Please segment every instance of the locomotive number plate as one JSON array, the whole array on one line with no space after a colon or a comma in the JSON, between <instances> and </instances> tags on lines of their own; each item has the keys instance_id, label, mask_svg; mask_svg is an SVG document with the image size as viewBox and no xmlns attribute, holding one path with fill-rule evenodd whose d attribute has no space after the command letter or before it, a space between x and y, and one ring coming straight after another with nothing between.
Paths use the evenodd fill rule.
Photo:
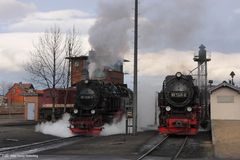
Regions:
<instances>
[{"instance_id":1,"label":"locomotive number plate","mask_svg":"<svg viewBox=\"0 0 240 160\"><path fill-rule=\"evenodd\" d=\"M170 93L171 97L187 97L187 93L185 92L172 92Z\"/></svg>"}]
</instances>

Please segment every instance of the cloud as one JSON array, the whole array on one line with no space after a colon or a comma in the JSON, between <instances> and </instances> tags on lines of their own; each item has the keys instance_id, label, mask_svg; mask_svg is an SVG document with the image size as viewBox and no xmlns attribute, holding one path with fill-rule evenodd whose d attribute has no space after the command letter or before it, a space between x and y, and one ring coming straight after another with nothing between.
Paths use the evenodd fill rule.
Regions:
<instances>
[{"instance_id":1,"label":"cloud","mask_svg":"<svg viewBox=\"0 0 240 160\"><path fill-rule=\"evenodd\" d=\"M151 52L143 54L139 54L138 61L138 69L139 75L144 76L160 76L158 75L164 76L170 74L174 74L178 71L184 72L185 73L189 73L189 70L193 69L195 66L195 64L193 60L193 51L179 51L172 49L166 49L158 52ZM129 55L124 58L126 59L130 59L131 63L126 63L126 71L131 70L133 56Z\"/></svg>"},{"instance_id":2,"label":"cloud","mask_svg":"<svg viewBox=\"0 0 240 160\"><path fill-rule=\"evenodd\" d=\"M165 1L159 0L161 1L150 1L152 2L145 1L140 7L141 16L140 20L139 31L140 36L141 36L139 41L141 49L149 49L153 50L158 51L164 48L185 49L192 45L193 39L194 41L196 35L202 27L203 22L206 8L205 0L201 1L181 0L182 1L175 0Z\"/></svg>"},{"instance_id":3,"label":"cloud","mask_svg":"<svg viewBox=\"0 0 240 160\"><path fill-rule=\"evenodd\" d=\"M194 53L197 51L180 51L172 49L165 49L158 52L152 52L143 54L139 54L138 61L138 72L139 76L146 77L154 77L158 76L163 78L168 75L174 74L179 71L185 74L189 74L190 71L196 67L197 67L197 63L193 61ZM239 66L240 53L231 53L211 52L211 60L208 64L208 79L212 79L216 83L223 82L221 81L230 79L229 75L232 70L236 73L235 80L239 86L240 76ZM125 58L131 61L130 63L125 63L125 71L132 75L133 67L133 55L128 54ZM159 83L163 83L160 80ZM196 74L196 72L193 73Z\"/></svg>"},{"instance_id":4,"label":"cloud","mask_svg":"<svg viewBox=\"0 0 240 160\"><path fill-rule=\"evenodd\" d=\"M16 71L20 71L23 70L22 66L25 61L28 60L28 54L29 52L32 48L33 41L37 39L37 37L41 34L37 33L7 33L3 34L0 34L0 57L1 61L0 66L0 70Z\"/></svg>"},{"instance_id":5,"label":"cloud","mask_svg":"<svg viewBox=\"0 0 240 160\"><path fill-rule=\"evenodd\" d=\"M31 13L35 11L36 10L36 6L34 4L30 3L29 4L21 2L17 0L1 0L0 3L0 24L2 23L6 23L21 19L22 18Z\"/></svg>"},{"instance_id":6,"label":"cloud","mask_svg":"<svg viewBox=\"0 0 240 160\"><path fill-rule=\"evenodd\" d=\"M39 19L42 20L65 20L70 18L70 19L87 18L91 16L91 15L87 13L80 10L58 10L54 11L42 12L37 12L30 15L25 18L25 20Z\"/></svg>"},{"instance_id":7,"label":"cloud","mask_svg":"<svg viewBox=\"0 0 240 160\"><path fill-rule=\"evenodd\" d=\"M240 53L227 53L229 54L218 52L212 52L211 55L211 60L208 65L209 66L209 70L208 75L209 73L209 79L211 79L222 82L224 80L229 80L230 78L230 72L233 71L234 71L236 75L235 78L236 84L240 85L239 83L240 81L240 73L239 69L240 65L239 66Z\"/></svg>"},{"instance_id":8,"label":"cloud","mask_svg":"<svg viewBox=\"0 0 240 160\"><path fill-rule=\"evenodd\" d=\"M174 74L178 71L188 74L190 70L191 70L197 66L197 63L193 61L193 56L196 51L191 50L187 51L180 51L173 49L166 49L156 52L150 52L143 54L139 54L138 63L138 72L140 77L157 77L159 84L161 84L165 76L170 74ZM0 66L0 72L5 75L10 74L8 75L16 74L17 72L21 73L18 78L12 78L8 80L12 81L18 81L25 76L20 77L24 71L22 66L29 58L29 52L33 47L33 41L37 42L40 33L6 33L4 34L0 34L0 57L1 61ZM220 82L224 80L228 80L230 77L229 75L231 71L234 71L236 75L234 79L238 85L239 80L240 82L239 75L240 75L239 66L240 53L233 53L229 54L218 52L211 52L211 60L208 64L208 73L209 79L212 79L216 83ZM125 58L132 62L125 63L124 67L126 72L130 73L126 79L128 83L132 83L133 59L133 55L129 53ZM88 41L88 36L83 36L83 49L85 54L90 48ZM7 80L9 76L4 76L5 80ZM141 83L141 79L139 82Z\"/></svg>"},{"instance_id":9,"label":"cloud","mask_svg":"<svg viewBox=\"0 0 240 160\"><path fill-rule=\"evenodd\" d=\"M237 59L240 59L238 41L240 41L240 32L238 28L239 24L240 12L236 1L234 5L224 5L229 2L219 1L209 1L205 0L200 2L194 2L190 0L185 0L180 2L171 0L165 3L161 0L154 0L150 1L143 1L139 7L140 11L139 40L140 52L145 54L139 54L139 76L165 76L169 74L175 74L178 70L187 73L198 65L192 60L194 51L192 46L196 46L202 42L206 42L207 47L214 51L212 54L212 60L209 64L209 79L221 81L229 79L229 73L233 70L236 74L236 78L240 74L237 70L238 64ZM78 10L61 10L41 12L37 12L35 4L25 3L15 0L0 0L0 23L10 22L7 26L9 32L33 32L33 34L29 33L16 33L0 34L0 57L2 61L0 65L0 70L17 71L21 71L20 67L23 62L28 59L27 54L31 49L32 45L32 40L39 36L36 32L42 32L55 24L59 26L63 31L72 28L73 24L84 35L83 46L86 52L90 48L87 35L89 28L95 23L95 18L89 13ZM126 66L127 72L131 73L133 64L129 62ZM129 54L125 59L130 59L133 63L133 57ZM211 10L206 7L211 6ZM227 59L224 61L221 59Z\"/></svg>"},{"instance_id":10,"label":"cloud","mask_svg":"<svg viewBox=\"0 0 240 160\"><path fill-rule=\"evenodd\" d=\"M6 70L11 72L12 71L23 71L22 67L25 62L29 60L29 52L34 49L33 48L33 44L37 44L37 43L39 36L43 33L27 33L21 32L23 33L1 33L0 36L0 57L1 61L0 66L0 71ZM88 36L82 35L82 49L84 52L88 51L90 47L88 43L87 44L88 38Z\"/></svg>"},{"instance_id":11,"label":"cloud","mask_svg":"<svg viewBox=\"0 0 240 160\"><path fill-rule=\"evenodd\" d=\"M62 30L66 30L71 28L74 26L83 34L87 34L88 30L93 23L94 23L95 19L91 17L92 16L87 13L79 10L59 10L59 11L39 12L34 13L25 17L25 18L18 22L10 25L8 29L9 31L14 32L42 32L46 30L48 28L54 25L60 26Z\"/></svg>"},{"instance_id":12,"label":"cloud","mask_svg":"<svg viewBox=\"0 0 240 160\"><path fill-rule=\"evenodd\" d=\"M30 52L33 48L33 43L36 44L41 33L27 33L21 32L23 33L1 33L0 36L0 61L1 59L0 67L0 71L1 75L0 80L3 80L9 82L27 81L29 80L28 76L23 67L26 62L29 61L30 56L29 55ZM84 54L88 51L89 51L90 47L88 43L88 36L84 35L82 35L82 48Z\"/></svg>"},{"instance_id":13,"label":"cloud","mask_svg":"<svg viewBox=\"0 0 240 160\"><path fill-rule=\"evenodd\" d=\"M140 5L139 10L140 14L139 25L139 47L146 52L153 51L159 51L168 48L173 48L177 50L187 50L201 43L205 44L214 51L225 52L223 53L239 52L240 48L238 44L240 40L240 32L239 28L240 22L239 1L233 0L228 1L220 0L205 0L201 1L183 0L180 1L176 0L170 0L166 1L162 0L154 0L150 1L143 1Z\"/></svg>"}]
</instances>

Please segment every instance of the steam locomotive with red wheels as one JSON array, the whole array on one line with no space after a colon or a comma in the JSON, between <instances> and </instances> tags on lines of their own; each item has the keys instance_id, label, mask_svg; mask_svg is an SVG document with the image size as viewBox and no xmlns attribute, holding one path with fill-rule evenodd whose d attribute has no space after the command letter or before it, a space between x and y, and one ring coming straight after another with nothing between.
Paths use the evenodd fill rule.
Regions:
<instances>
[{"instance_id":1,"label":"steam locomotive with red wheels","mask_svg":"<svg viewBox=\"0 0 240 160\"><path fill-rule=\"evenodd\" d=\"M120 121L123 116L125 112L125 105L132 105L132 92L127 86L123 84L118 84L120 85L110 83L106 83L100 80L83 80L78 83L77 88L77 93L76 100L73 111L71 115L70 122L70 129L73 133L78 134L99 135L102 129L102 126L106 123L111 124L115 118Z\"/></svg>"},{"instance_id":2,"label":"steam locomotive with red wheels","mask_svg":"<svg viewBox=\"0 0 240 160\"><path fill-rule=\"evenodd\" d=\"M194 85L193 81L193 77L190 75L184 75L180 72L178 72L174 75L170 75L166 77L164 81L162 91L158 95L158 105L160 110L159 119L159 132L162 134L190 135L194 135L198 133L200 117L201 108L199 104L199 94L198 87Z\"/></svg>"}]
</instances>

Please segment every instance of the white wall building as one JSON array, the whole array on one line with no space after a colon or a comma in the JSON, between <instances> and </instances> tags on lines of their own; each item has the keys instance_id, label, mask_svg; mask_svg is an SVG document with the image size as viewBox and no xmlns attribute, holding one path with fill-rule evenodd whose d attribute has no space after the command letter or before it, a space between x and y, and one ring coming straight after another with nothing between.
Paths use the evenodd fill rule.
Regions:
<instances>
[{"instance_id":1,"label":"white wall building","mask_svg":"<svg viewBox=\"0 0 240 160\"><path fill-rule=\"evenodd\" d=\"M237 87L225 82L222 83L215 87L210 90L211 94L210 101L211 99L211 119L214 120L240 120L240 89Z\"/></svg>"},{"instance_id":2,"label":"white wall building","mask_svg":"<svg viewBox=\"0 0 240 160\"><path fill-rule=\"evenodd\" d=\"M240 159L240 89L234 85L224 82L210 90L211 95L210 96L210 100L211 108L210 106L211 116L212 138L213 144L214 146L215 156L219 158L232 159Z\"/></svg>"}]
</instances>

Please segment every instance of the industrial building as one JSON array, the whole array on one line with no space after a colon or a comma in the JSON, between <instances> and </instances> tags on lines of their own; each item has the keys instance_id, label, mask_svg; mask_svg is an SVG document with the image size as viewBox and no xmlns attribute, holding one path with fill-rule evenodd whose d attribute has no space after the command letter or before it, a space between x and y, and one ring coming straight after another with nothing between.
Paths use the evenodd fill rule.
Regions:
<instances>
[{"instance_id":1,"label":"industrial building","mask_svg":"<svg viewBox=\"0 0 240 160\"><path fill-rule=\"evenodd\" d=\"M212 138L212 139L214 147L215 155L220 158L231 158L235 159L240 157L240 88L237 87L231 84L224 81L220 84L214 87L210 90L211 96L210 95L211 113Z\"/></svg>"},{"instance_id":2,"label":"industrial building","mask_svg":"<svg viewBox=\"0 0 240 160\"><path fill-rule=\"evenodd\" d=\"M82 80L89 79L90 76L88 71L89 65L94 58L95 60L96 54L96 52L92 50L89 51L89 56L69 57L66 58L69 59L71 66L71 86L75 86L76 84ZM101 80L105 82L105 83L122 84L123 84L124 80L123 69L123 62L120 61L120 62L112 66L103 66L103 70L102 71L98 70L95 70L95 72L93 74L94 79ZM127 62L127 60L124 60L124 62Z\"/></svg>"}]
</instances>

